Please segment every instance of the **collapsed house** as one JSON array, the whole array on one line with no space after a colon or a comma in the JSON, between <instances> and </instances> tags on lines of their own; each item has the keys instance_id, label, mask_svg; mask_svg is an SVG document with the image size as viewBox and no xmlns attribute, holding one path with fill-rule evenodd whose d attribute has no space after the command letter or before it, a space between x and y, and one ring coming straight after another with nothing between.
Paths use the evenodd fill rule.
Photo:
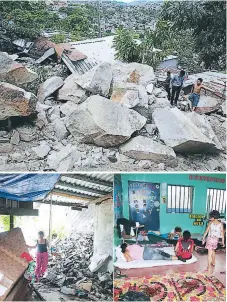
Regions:
<instances>
[{"instance_id":1,"label":"collapsed house","mask_svg":"<svg viewBox=\"0 0 227 302\"><path fill-rule=\"evenodd\" d=\"M142 64L134 63L109 62L86 56L75 48L80 44L70 43L56 45L45 38L40 38L27 48L21 48L20 57L16 59L5 53L1 53L0 60L2 68L0 74L0 124L2 128L0 139L2 143L0 147L1 161L3 169L13 170L72 171L80 169L87 170L150 170L156 171L171 170L210 170L215 171L226 170L226 135L225 131L226 123L226 103L220 94L210 91L207 97L201 96L200 104L196 113L187 112L188 102L182 98L179 103L178 109L171 107L167 98L167 94L160 85L160 76L155 74L152 67ZM226 84L224 75L213 72L203 74L205 84L213 87L212 81L221 87ZM189 88L197 75L188 79L185 84ZM17 107L13 106L14 102L19 102Z\"/></svg>"},{"instance_id":2,"label":"collapsed house","mask_svg":"<svg viewBox=\"0 0 227 302\"><path fill-rule=\"evenodd\" d=\"M1 263L0 272L0 300L13 301L22 299L24 301L31 300L31 287L43 300L58 300L78 297L87 301L94 301L99 300L112 301L112 278L113 266L112 243L113 237L112 230L113 224L112 205L113 175L105 174L100 175L88 174L72 174L61 175L57 174L19 175L11 175L11 180L14 185L14 198L26 190L32 189L33 202L28 202L32 198L30 193L26 194L27 202L15 201L10 203L4 197L0 201L0 215L10 215L12 221L14 216L39 216L39 210L32 208L35 202L50 205L49 240L51 246L52 222L52 215L53 207L57 205L66 208L71 227L70 234L65 239L59 240L56 244L60 256L56 258L50 255L47 274L40 282L30 287L26 277L26 271L28 264L21 256L28 251L21 229L13 228L13 221L11 225L12 231L0 233L0 259ZM6 183L8 176L3 175L0 190L0 197L11 192ZM50 186L53 186L49 194ZM33 299L37 299L35 293ZM27 185L23 186L25 181ZM33 186L37 188L36 192ZM44 193L46 197L42 198ZM21 292L23 288L23 296Z\"/></svg>"}]
</instances>

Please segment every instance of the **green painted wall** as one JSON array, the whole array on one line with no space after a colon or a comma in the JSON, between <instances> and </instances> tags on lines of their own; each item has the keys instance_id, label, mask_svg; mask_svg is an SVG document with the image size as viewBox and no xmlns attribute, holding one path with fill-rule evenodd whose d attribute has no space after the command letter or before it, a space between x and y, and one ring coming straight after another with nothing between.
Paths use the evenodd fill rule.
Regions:
<instances>
[{"instance_id":1,"label":"green painted wall","mask_svg":"<svg viewBox=\"0 0 227 302\"><path fill-rule=\"evenodd\" d=\"M164 183L176 185L183 185L194 186L193 210L193 214L205 214L207 188L226 189L226 174L213 174L201 173L201 174L121 174L122 186L123 209L124 217L129 219L128 192L128 181L141 181L159 183ZM189 214L185 213L166 213L166 204L161 202L160 209L160 233L166 233L172 230L176 226L180 226L184 229L187 229L191 231L191 233L200 233L204 231L204 226L193 226L193 221L195 220L189 218ZM195 179L196 175L206 177L224 179L224 183L217 182L204 180L194 179L190 179L191 175L193 175Z\"/></svg>"}]
</instances>

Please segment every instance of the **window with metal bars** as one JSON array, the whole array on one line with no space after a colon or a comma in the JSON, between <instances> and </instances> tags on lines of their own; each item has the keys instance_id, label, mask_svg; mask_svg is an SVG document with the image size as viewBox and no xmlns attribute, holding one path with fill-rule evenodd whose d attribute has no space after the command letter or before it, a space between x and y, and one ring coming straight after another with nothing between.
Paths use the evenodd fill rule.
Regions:
<instances>
[{"instance_id":1,"label":"window with metal bars","mask_svg":"<svg viewBox=\"0 0 227 302\"><path fill-rule=\"evenodd\" d=\"M195 188L191 186L173 185L168 185L168 194L167 209L167 213L192 213L193 201L194 189Z\"/></svg>"},{"instance_id":2,"label":"window with metal bars","mask_svg":"<svg viewBox=\"0 0 227 302\"><path fill-rule=\"evenodd\" d=\"M219 213L224 214L226 211L226 190L222 189L216 189L208 188L207 191L206 210L207 213L212 212L210 211L215 210L219 211Z\"/></svg>"}]
</instances>

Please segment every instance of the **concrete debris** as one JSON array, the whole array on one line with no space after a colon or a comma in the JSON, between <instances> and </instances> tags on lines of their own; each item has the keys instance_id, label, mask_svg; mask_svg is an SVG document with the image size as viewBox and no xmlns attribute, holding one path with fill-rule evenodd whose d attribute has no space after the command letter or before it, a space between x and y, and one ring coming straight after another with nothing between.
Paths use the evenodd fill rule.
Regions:
<instances>
[{"instance_id":1,"label":"concrete debris","mask_svg":"<svg viewBox=\"0 0 227 302\"><path fill-rule=\"evenodd\" d=\"M52 151L51 154L48 155L47 162L48 165L51 170L60 171L70 171L73 167L74 164L79 158L82 154L79 150L78 152L75 148L73 148L71 144L68 144L68 145L64 147L59 151Z\"/></svg>"},{"instance_id":2,"label":"concrete debris","mask_svg":"<svg viewBox=\"0 0 227 302\"><path fill-rule=\"evenodd\" d=\"M8 83L0 82L0 120L4 120L8 118L17 116L20 117L24 117L29 116L34 113L36 113L36 104L37 100L35 96L31 93L26 91L23 89Z\"/></svg>"},{"instance_id":3,"label":"concrete debris","mask_svg":"<svg viewBox=\"0 0 227 302\"><path fill-rule=\"evenodd\" d=\"M221 105L222 114L225 118L226 116L227 111L226 106L226 99Z\"/></svg>"},{"instance_id":4,"label":"concrete debris","mask_svg":"<svg viewBox=\"0 0 227 302\"><path fill-rule=\"evenodd\" d=\"M11 138L10 143L14 145L19 145L20 141L20 136L18 131L14 130L13 131Z\"/></svg>"},{"instance_id":5,"label":"concrete debris","mask_svg":"<svg viewBox=\"0 0 227 302\"><path fill-rule=\"evenodd\" d=\"M28 142L32 142L30 141L36 140L37 134L38 134L36 129L32 127L26 126L20 126L22 127L17 127L17 130L19 133L21 141Z\"/></svg>"},{"instance_id":6,"label":"concrete debris","mask_svg":"<svg viewBox=\"0 0 227 302\"><path fill-rule=\"evenodd\" d=\"M138 160L150 160L157 163L163 162L167 162L169 163L174 160L176 166L177 163L176 159L176 155L172 148L169 147L165 145L155 141L151 138L142 136L138 136L136 137L131 139L123 145L120 147L120 151L125 155Z\"/></svg>"},{"instance_id":7,"label":"concrete debris","mask_svg":"<svg viewBox=\"0 0 227 302\"><path fill-rule=\"evenodd\" d=\"M76 104L82 103L82 102L86 100L87 97L86 90L82 89L76 82L76 78L73 74L71 75L65 79L63 87L58 91L58 94L57 99L60 101L70 101Z\"/></svg>"},{"instance_id":8,"label":"concrete debris","mask_svg":"<svg viewBox=\"0 0 227 302\"><path fill-rule=\"evenodd\" d=\"M72 300L86 301L91 300L96 301L112 301L112 287L113 285L112 276L108 271L100 273L101 272L92 272L89 270L89 266L93 252L93 234L87 233L74 233L71 237L63 240L59 240L56 244L57 249L61 256L49 259L47 274L36 286L44 298L49 294L53 292L56 298L56 287L59 292L59 296L57 300Z\"/></svg>"},{"instance_id":9,"label":"concrete debris","mask_svg":"<svg viewBox=\"0 0 227 302\"><path fill-rule=\"evenodd\" d=\"M129 139L133 132L141 129L146 124L146 119L134 111L123 106L118 103L113 102L108 99L96 95L89 98L68 116L65 119L65 123L67 128L73 136L77 137L81 134L81 141L88 143L92 143L98 146L107 147L120 145L120 144Z\"/></svg>"},{"instance_id":10,"label":"concrete debris","mask_svg":"<svg viewBox=\"0 0 227 302\"><path fill-rule=\"evenodd\" d=\"M196 109L197 114L198 113L202 113L204 114L206 113L210 113L216 111L218 109L220 102L218 99L210 96L201 95L200 98L198 105Z\"/></svg>"},{"instance_id":11,"label":"concrete debris","mask_svg":"<svg viewBox=\"0 0 227 302\"><path fill-rule=\"evenodd\" d=\"M154 109L160 108L164 108L169 107L169 109L171 105L170 104L169 100L166 98L161 98L155 97L152 106L150 106L150 112L152 113L156 110Z\"/></svg>"},{"instance_id":12,"label":"concrete debris","mask_svg":"<svg viewBox=\"0 0 227 302\"><path fill-rule=\"evenodd\" d=\"M53 76L40 85L38 92L38 95L37 95L39 102L43 103L45 99L51 95L55 92L60 88L62 87L64 83L61 77Z\"/></svg>"},{"instance_id":13,"label":"concrete debris","mask_svg":"<svg viewBox=\"0 0 227 302\"><path fill-rule=\"evenodd\" d=\"M108 96L110 88L110 85L112 81L112 71L111 64L107 63L108 62L104 62L100 64L91 69L91 70L80 76L75 77L75 82L84 89L89 91L94 94L98 94L102 96Z\"/></svg>"},{"instance_id":14,"label":"concrete debris","mask_svg":"<svg viewBox=\"0 0 227 302\"><path fill-rule=\"evenodd\" d=\"M162 109L155 109L153 116L154 121L158 128L160 134L160 138L164 141L166 145L172 147L176 152L189 153L212 152L216 151L216 147L215 143L202 133L202 131L188 118L181 111L176 108L164 108Z\"/></svg>"},{"instance_id":15,"label":"concrete debris","mask_svg":"<svg viewBox=\"0 0 227 302\"><path fill-rule=\"evenodd\" d=\"M43 158L47 156L51 149L47 143L45 142L47 141L41 141L39 146L35 147L32 148L32 149L36 154L39 158Z\"/></svg>"}]
</instances>

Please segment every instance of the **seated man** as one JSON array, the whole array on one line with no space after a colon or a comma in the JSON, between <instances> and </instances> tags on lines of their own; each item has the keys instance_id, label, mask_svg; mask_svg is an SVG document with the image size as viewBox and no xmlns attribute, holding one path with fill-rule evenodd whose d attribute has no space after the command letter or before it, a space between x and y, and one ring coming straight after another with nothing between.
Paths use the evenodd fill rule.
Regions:
<instances>
[{"instance_id":1,"label":"seated man","mask_svg":"<svg viewBox=\"0 0 227 302\"><path fill-rule=\"evenodd\" d=\"M191 238L191 233L188 231L184 231L183 234L183 238L179 238L179 239L176 246L175 250L177 258L178 257L180 257L185 260L188 260L192 258L192 254L194 247L194 242Z\"/></svg>"},{"instance_id":2,"label":"seated man","mask_svg":"<svg viewBox=\"0 0 227 302\"><path fill-rule=\"evenodd\" d=\"M187 261L180 256L174 256L167 253L159 249L150 247L148 245L142 246L134 244L133 245L129 245L125 243L121 244L121 249L127 262L129 262L137 260L179 260L183 262Z\"/></svg>"}]
</instances>

